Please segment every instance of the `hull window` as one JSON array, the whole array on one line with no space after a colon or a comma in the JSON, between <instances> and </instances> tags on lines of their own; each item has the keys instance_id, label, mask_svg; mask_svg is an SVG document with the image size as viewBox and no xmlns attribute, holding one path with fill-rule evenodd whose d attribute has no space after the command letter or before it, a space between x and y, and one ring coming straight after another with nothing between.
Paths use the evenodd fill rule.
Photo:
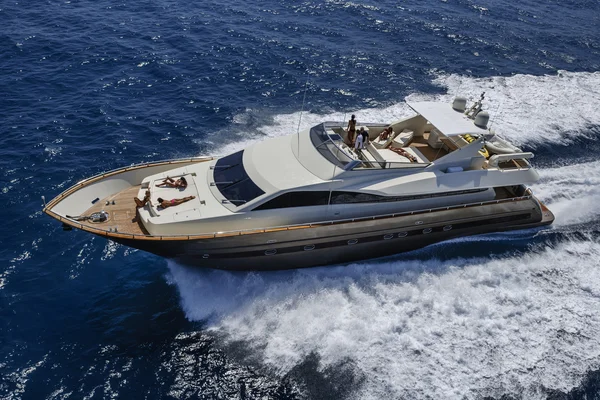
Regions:
<instances>
[{"instance_id":1,"label":"hull window","mask_svg":"<svg viewBox=\"0 0 600 400\"><path fill-rule=\"evenodd\" d=\"M272 250L267 250L263 253L268 256L273 255L274 255L278 252L277 251L276 249L270 249Z\"/></svg>"},{"instance_id":2,"label":"hull window","mask_svg":"<svg viewBox=\"0 0 600 400\"><path fill-rule=\"evenodd\" d=\"M394 236L394 234L387 234L383 236L384 240L388 240L393 238Z\"/></svg>"},{"instance_id":3,"label":"hull window","mask_svg":"<svg viewBox=\"0 0 600 400\"><path fill-rule=\"evenodd\" d=\"M449 231L453 228L452 225L447 225L443 227L443 231Z\"/></svg>"},{"instance_id":4,"label":"hull window","mask_svg":"<svg viewBox=\"0 0 600 400\"><path fill-rule=\"evenodd\" d=\"M409 233L405 231L403 232L398 233L398 237L406 237L408 234Z\"/></svg>"},{"instance_id":5,"label":"hull window","mask_svg":"<svg viewBox=\"0 0 600 400\"><path fill-rule=\"evenodd\" d=\"M349 245L353 245L358 243L358 239L350 239L352 240L348 240L347 244Z\"/></svg>"},{"instance_id":6,"label":"hull window","mask_svg":"<svg viewBox=\"0 0 600 400\"><path fill-rule=\"evenodd\" d=\"M426 228L422 231L423 233L424 234L428 234L432 232L432 228Z\"/></svg>"},{"instance_id":7,"label":"hull window","mask_svg":"<svg viewBox=\"0 0 600 400\"><path fill-rule=\"evenodd\" d=\"M315 249L315 245L308 245L304 246L304 251L310 251Z\"/></svg>"}]
</instances>

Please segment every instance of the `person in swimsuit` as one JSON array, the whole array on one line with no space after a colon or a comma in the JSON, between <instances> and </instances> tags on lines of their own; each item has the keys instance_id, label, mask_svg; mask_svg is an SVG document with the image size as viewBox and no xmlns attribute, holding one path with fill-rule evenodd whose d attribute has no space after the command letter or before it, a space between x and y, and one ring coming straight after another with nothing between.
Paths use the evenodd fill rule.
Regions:
<instances>
[{"instance_id":1,"label":"person in swimsuit","mask_svg":"<svg viewBox=\"0 0 600 400\"><path fill-rule=\"evenodd\" d=\"M387 128L379 135L379 140L385 141L386 140L392 136L394 132L392 127L391 126Z\"/></svg>"},{"instance_id":2,"label":"person in swimsuit","mask_svg":"<svg viewBox=\"0 0 600 400\"><path fill-rule=\"evenodd\" d=\"M136 197L134 199L135 202L137 207L144 207L146 203L149 203L152 207L152 204L150 198L150 189L146 190L143 200L141 200Z\"/></svg>"},{"instance_id":3,"label":"person in swimsuit","mask_svg":"<svg viewBox=\"0 0 600 400\"><path fill-rule=\"evenodd\" d=\"M355 115L352 115L350 120L349 120L347 129L348 133L348 137L349 145L354 146L355 137L356 129L356 122Z\"/></svg>"},{"instance_id":4,"label":"person in swimsuit","mask_svg":"<svg viewBox=\"0 0 600 400\"><path fill-rule=\"evenodd\" d=\"M180 178L176 180L175 180L169 177L167 177L167 178L163 180L163 182L156 185L157 187L166 186L176 188L180 188L185 189L188 185L187 181L184 176Z\"/></svg>"},{"instance_id":5,"label":"person in swimsuit","mask_svg":"<svg viewBox=\"0 0 600 400\"><path fill-rule=\"evenodd\" d=\"M159 203L159 207L164 208L162 209L167 208L172 206L176 206L182 204L195 198L195 196L187 196L187 197L179 199L163 200L165 199L159 198L157 199Z\"/></svg>"},{"instance_id":6,"label":"person in swimsuit","mask_svg":"<svg viewBox=\"0 0 600 400\"><path fill-rule=\"evenodd\" d=\"M407 158L412 162L416 162L418 161L416 157L409 153L405 150L401 148L395 148L391 147L388 149L398 154Z\"/></svg>"}]
</instances>

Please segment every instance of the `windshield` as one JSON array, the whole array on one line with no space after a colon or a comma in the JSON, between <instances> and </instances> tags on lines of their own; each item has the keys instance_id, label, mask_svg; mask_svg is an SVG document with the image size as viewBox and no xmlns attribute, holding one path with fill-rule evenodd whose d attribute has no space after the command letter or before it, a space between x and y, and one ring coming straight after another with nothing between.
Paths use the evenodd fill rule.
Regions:
<instances>
[{"instance_id":1,"label":"windshield","mask_svg":"<svg viewBox=\"0 0 600 400\"><path fill-rule=\"evenodd\" d=\"M326 129L332 127L326 123L324 124L320 124L310 129L310 137L313 144L319 153L329 161L337 166L342 168L351 161L354 160L352 156L344 152L341 148L343 141L342 137L338 134L333 132L331 129Z\"/></svg>"},{"instance_id":2,"label":"windshield","mask_svg":"<svg viewBox=\"0 0 600 400\"><path fill-rule=\"evenodd\" d=\"M214 178L215 184L220 192L226 199L237 207L256 198L265 193L249 177L243 165L243 156L244 150L219 159L214 168Z\"/></svg>"}]
</instances>

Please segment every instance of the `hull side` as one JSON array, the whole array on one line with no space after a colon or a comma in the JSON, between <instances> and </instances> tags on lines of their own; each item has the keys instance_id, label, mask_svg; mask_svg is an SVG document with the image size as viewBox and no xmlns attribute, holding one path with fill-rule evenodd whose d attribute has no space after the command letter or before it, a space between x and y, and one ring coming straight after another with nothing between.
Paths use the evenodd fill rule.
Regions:
<instances>
[{"instance_id":1,"label":"hull side","mask_svg":"<svg viewBox=\"0 0 600 400\"><path fill-rule=\"evenodd\" d=\"M554 218L551 212L532 197L528 200L411 215L392 218L316 226L305 229L284 230L257 234L218 237L206 239L143 241L126 238L111 238L119 243L179 261L184 264L208 268L231 270L280 270L348 262L379 257L410 251L438 242L458 237L510 230L531 228L551 224Z\"/></svg>"}]
</instances>

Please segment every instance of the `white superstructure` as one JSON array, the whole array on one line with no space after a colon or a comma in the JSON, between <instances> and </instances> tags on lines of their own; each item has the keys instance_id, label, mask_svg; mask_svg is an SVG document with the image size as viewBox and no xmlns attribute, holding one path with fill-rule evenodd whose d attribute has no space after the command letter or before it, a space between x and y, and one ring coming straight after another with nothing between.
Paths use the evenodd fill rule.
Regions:
<instances>
[{"instance_id":1,"label":"white superstructure","mask_svg":"<svg viewBox=\"0 0 600 400\"><path fill-rule=\"evenodd\" d=\"M253 145L240 152L208 162L193 164L148 176L142 180L139 197L149 188L153 206L147 205L138 212L146 230L152 235L189 235L299 224L327 220L343 219L492 200L498 196L496 188L528 184L537 181L538 175L528 161L533 155L496 140L491 132L483 126L478 126L461 109L457 111L449 105L430 102L418 102L408 104L416 112L415 116L389 124L363 124L370 140L365 149L355 152L348 144L347 133L341 123L326 122L301 133L267 140ZM184 190L155 186L168 176L174 178L185 176L190 185ZM169 199L190 196L197 196L194 200L175 207L157 208L158 198ZM388 140L376 140L387 126L393 127L394 136ZM502 154L489 154L485 143L490 143L489 148L510 149Z\"/></svg>"}]
</instances>

